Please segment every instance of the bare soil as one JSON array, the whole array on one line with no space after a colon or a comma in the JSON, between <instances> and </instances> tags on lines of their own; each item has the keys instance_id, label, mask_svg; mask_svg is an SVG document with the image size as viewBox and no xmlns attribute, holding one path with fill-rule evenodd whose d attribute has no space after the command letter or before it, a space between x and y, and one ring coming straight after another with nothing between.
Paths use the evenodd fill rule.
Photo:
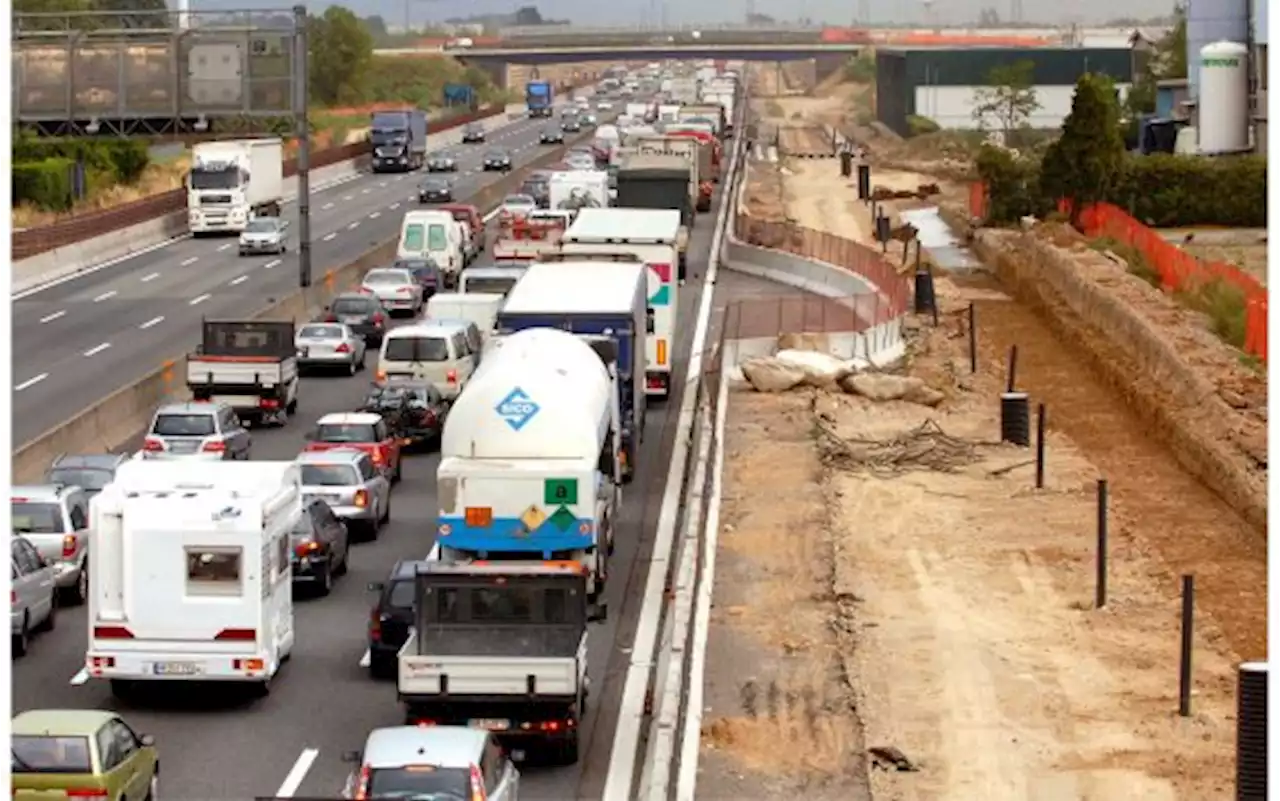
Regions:
<instances>
[{"instance_id":1,"label":"bare soil","mask_svg":"<svg viewBox=\"0 0 1280 801\"><path fill-rule=\"evenodd\" d=\"M1268 248L1266 242L1255 244L1243 245L1200 245L1194 243L1182 246L1184 250L1205 262L1221 262L1233 264L1254 277L1265 286L1267 285Z\"/></svg>"}]
</instances>

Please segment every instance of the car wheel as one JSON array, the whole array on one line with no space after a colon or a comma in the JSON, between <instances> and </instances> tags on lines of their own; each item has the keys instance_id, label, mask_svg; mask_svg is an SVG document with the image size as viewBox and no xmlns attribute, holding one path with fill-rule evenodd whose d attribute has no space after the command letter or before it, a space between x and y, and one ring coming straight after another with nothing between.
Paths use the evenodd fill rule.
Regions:
<instances>
[{"instance_id":1,"label":"car wheel","mask_svg":"<svg viewBox=\"0 0 1280 801\"><path fill-rule=\"evenodd\" d=\"M390 521L389 520L391 515L391 509L390 500L388 499L385 505L382 513L377 522L373 527L376 533L377 527Z\"/></svg>"},{"instance_id":2,"label":"car wheel","mask_svg":"<svg viewBox=\"0 0 1280 801\"><path fill-rule=\"evenodd\" d=\"M82 564L81 568L74 590L73 601L77 604L83 604L87 602L89 591L89 573L87 564Z\"/></svg>"},{"instance_id":3,"label":"car wheel","mask_svg":"<svg viewBox=\"0 0 1280 801\"><path fill-rule=\"evenodd\" d=\"M11 649L13 657L18 657L23 656L27 653L29 645L29 621L25 612L24 616L18 633L11 635Z\"/></svg>"},{"instance_id":4,"label":"car wheel","mask_svg":"<svg viewBox=\"0 0 1280 801\"><path fill-rule=\"evenodd\" d=\"M402 466L403 462L401 458L398 458L396 464L392 477L392 483L399 483L402 478Z\"/></svg>"},{"instance_id":5,"label":"car wheel","mask_svg":"<svg viewBox=\"0 0 1280 801\"><path fill-rule=\"evenodd\" d=\"M333 571L331 563L326 562L319 578L319 583L317 593L320 597L328 596L332 590L332 575Z\"/></svg>"},{"instance_id":6,"label":"car wheel","mask_svg":"<svg viewBox=\"0 0 1280 801\"><path fill-rule=\"evenodd\" d=\"M147 794L145 797L144 801L157 801L158 797L158 776L153 775L150 781Z\"/></svg>"},{"instance_id":7,"label":"car wheel","mask_svg":"<svg viewBox=\"0 0 1280 801\"><path fill-rule=\"evenodd\" d=\"M358 368L356 362L353 358L348 364L348 375L353 377L356 373Z\"/></svg>"},{"instance_id":8,"label":"car wheel","mask_svg":"<svg viewBox=\"0 0 1280 801\"><path fill-rule=\"evenodd\" d=\"M55 592L51 599L51 604L49 612L46 618L41 624L40 629L47 632L55 629L56 625L56 620L59 606L58 601L58 597Z\"/></svg>"},{"instance_id":9,"label":"car wheel","mask_svg":"<svg viewBox=\"0 0 1280 801\"><path fill-rule=\"evenodd\" d=\"M335 576L341 576L347 574L349 567L349 541L350 534L348 530L347 547L344 549L341 560L335 568Z\"/></svg>"},{"instance_id":10,"label":"car wheel","mask_svg":"<svg viewBox=\"0 0 1280 801\"><path fill-rule=\"evenodd\" d=\"M396 660L390 657L378 655L377 653L371 653L370 658L369 669L370 677L376 680L381 680L395 678L397 671L397 665Z\"/></svg>"}]
</instances>

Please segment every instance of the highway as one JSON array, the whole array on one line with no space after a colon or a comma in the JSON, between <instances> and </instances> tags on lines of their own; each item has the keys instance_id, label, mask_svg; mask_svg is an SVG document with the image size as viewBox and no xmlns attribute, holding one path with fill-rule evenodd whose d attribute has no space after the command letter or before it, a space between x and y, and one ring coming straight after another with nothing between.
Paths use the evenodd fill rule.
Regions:
<instances>
[{"instance_id":1,"label":"highway","mask_svg":"<svg viewBox=\"0 0 1280 801\"><path fill-rule=\"evenodd\" d=\"M179 357L198 342L200 317L236 317L255 312L273 298L284 296L298 287L296 204L286 205L286 216L293 222L291 250L283 256L238 257L236 238L181 239L13 301L13 436L15 444L26 443L119 388L134 382L167 359ZM311 207L313 277L318 280L326 270L343 265L378 243L395 237L404 209L416 203L415 188L426 172L403 174L362 174L353 180L313 193ZM486 145L454 145L439 149L459 156L456 191L459 201L500 176L479 171L481 154L490 147L508 148L517 168L549 149L537 143L546 120L519 119L490 132Z\"/></svg>"},{"instance_id":2,"label":"highway","mask_svg":"<svg viewBox=\"0 0 1280 801\"><path fill-rule=\"evenodd\" d=\"M54 707L118 709L137 730L156 736L162 766L161 791L164 797L188 799L246 799L256 796L337 797L348 772L340 754L360 747L369 729L403 722L393 683L372 681L359 665L365 650L365 630L373 596L365 590L368 582L383 580L396 560L424 556L433 544L436 512L435 482L436 454L409 456L401 483L393 493L391 522L376 542L353 545L350 573L336 581L333 594L323 599L300 599L295 609L298 644L267 698L251 701L227 687L176 687L177 692L157 694L143 705L127 706L113 698L105 682L86 681L82 669L87 627L84 608L62 610L56 630L36 636L26 657L13 663L14 710ZM521 798L563 801L600 797L604 785L624 672L632 642L648 556L669 463L680 395L649 408L637 479L627 487L607 594L611 619L592 628L589 655L592 695L583 729L582 759L575 767L523 767ZM254 459L290 460L299 452L308 424L326 413L352 409L364 396L369 373L351 378L304 378L299 416L283 429L254 431ZM689 281L679 292L675 387L682 387L716 211L699 215L691 244ZM365 221L376 207L362 192L372 182L385 209L402 200L376 178L339 191L354 208L344 219ZM192 285L178 295L170 313L194 316L183 299L211 289ZM360 228L348 252L359 251L372 236ZM525 125L514 139L523 142L537 128ZM169 278L170 296L183 279Z\"/></svg>"}]
</instances>

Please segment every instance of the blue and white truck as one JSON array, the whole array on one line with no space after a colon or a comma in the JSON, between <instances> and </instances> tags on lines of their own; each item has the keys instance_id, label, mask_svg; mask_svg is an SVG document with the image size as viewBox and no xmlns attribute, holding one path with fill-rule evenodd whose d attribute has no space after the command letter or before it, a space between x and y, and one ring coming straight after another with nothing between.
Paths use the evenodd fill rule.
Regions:
<instances>
[{"instance_id":1,"label":"blue and white truck","mask_svg":"<svg viewBox=\"0 0 1280 801\"><path fill-rule=\"evenodd\" d=\"M549 118L553 116L554 94L552 85L549 81L537 80L527 82L525 95L529 119L542 117Z\"/></svg>"},{"instance_id":2,"label":"blue and white truck","mask_svg":"<svg viewBox=\"0 0 1280 801\"><path fill-rule=\"evenodd\" d=\"M441 461L437 471L437 558L450 563L469 560L578 562L587 573L588 602L601 603L621 502L621 410L616 381L589 344L573 334L548 328L530 328L499 339L451 409L441 439Z\"/></svg>"},{"instance_id":3,"label":"blue and white truck","mask_svg":"<svg viewBox=\"0 0 1280 801\"><path fill-rule=\"evenodd\" d=\"M567 260L534 263L510 292L495 324L500 337L531 328L554 328L580 336L589 343L604 339L612 342L612 360L598 351L602 363L612 362L616 371L621 413L621 432L620 471L624 482L634 478L643 433L646 408L645 384L647 340L654 323L647 307L648 284L645 264L637 259L613 262Z\"/></svg>"}]
</instances>

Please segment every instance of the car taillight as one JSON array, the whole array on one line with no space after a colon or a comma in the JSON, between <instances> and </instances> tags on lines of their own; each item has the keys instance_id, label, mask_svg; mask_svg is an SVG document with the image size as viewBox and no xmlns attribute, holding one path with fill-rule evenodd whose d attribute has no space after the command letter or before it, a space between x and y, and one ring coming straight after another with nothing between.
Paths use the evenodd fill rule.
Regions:
<instances>
[{"instance_id":1,"label":"car taillight","mask_svg":"<svg viewBox=\"0 0 1280 801\"><path fill-rule=\"evenodd\" d=\"M423 415L424 423L429 426L436 424L437 420L436 414L431 410L425 410Z\"/></svg>"},{"instance_id":2,"label":"car taillight","mask_svg":"<svg viewBox=\"0 0 1280 801\"><path fill-rule=\"evenodd\" d=\"M304 558L309 555L320 551L320 545L315 542L306 542L297 546L295 550L296 555Z\"/></svg>"},{"instance_id":3,"label":"car taillight","mask_svg":"<svg viewBox=\"0 0 1280 801\"><path fill-rule=\"evenodd\" d=\"M362 765L360 772L358 784L354 797L355 801L365 801L368 797L368 788L370 780L370 768L366 765Z\"/></svg>"},{"instance_id":4,"label":"car taillight","mask_svg":"<svg viewBox=\"0 0 1280 801\"><path fill-rule=\"evenodd\" d=\"M384 316L379 312L374 314L371 318L371 322L376 325L382 325L384 321Z\"/></svg>"},{"instance_id":5,"label":"car taillight","mask_svg":"<svg viewBox=\"0 0 1280 801\"><path fill-rule=\"evenodd\" d=\"M259 400L259 407L265 409L275 409L279 408L280 404L279 400L272 398L263 398Z\"/></svg>"},{"instance_id":6,"label":"car taillight","mask_svg":"<svg viewBox=\"0 0 1280 801\"><path fill-rule=\"evenodd\" d=\"M335 323L338 321L337 316L333 314L328 314L324 319L325 322Z\"/></svg>"},{"instance_id":7,"label":"car taillight","mask_svg":"<svg viewBox=\"0 0 1280 801\"><path fill-rule=\"evenodd\" d=\"M451 384L457 383L457 374L456 370L448 370L446 377L447 382Z\"/></svg>"},{"instance_id":8,"label":"car taillight","mask_svg":"<svg viewBox=\"0 0 1280 801\"><path fill-rule=\"evenodd\" d=\"M14 604L18 603L18 597L16 591L11 590L11 604Z\"/></svg>"},{"instance_id":9,"label":"car taillight","mask_svg":"<svg viewBox=\"0 0 1280 801\"><path fill-rule=\"evenodd\" d=\"M477 766L473 765L470 768L470 801L486 801L487 797L481 772Z\"/></svg>"},{"instance_id":10,"label":"car taillight","mask_svg":"<svg viewBox=\"0 0 1280 801\"><path fill-rule=\"evenodd\" d=\"M62 558L72 558L75 554L77 549L77 543L75 535L64 535L62 542Z\"/></svg>"},{"instance_id":11,"label":"car taillight","mask_svg":"<svg viewBox=\"0 0 1280 801\"><path fill-rule=\"evenodd\" d=\"M371 612L369 626L369 636L371 640L377 642L381 641L381 614L376 606Z\"/></svg>"},{"instance_id":12,"label":"car taillight","mask_svg":"<svg viewBox=\"0 0 1280 801\"><path fill-rule=\"evenodd\" d=\"M338 345L335 349L335 353L348 353L352 350L345 342Z\"/></svg>"},{"instance_id":13,"label":"car taillight","mask_svg":"<svg viewBox=\"0 0 1280 801\"><path fill-rule=\"evenodd\" d=\"M366 508L368 504L368 491L361 489L356 491L353 500L354 505L359 508Z\"/></svg>"},{"instance_id":14,"label":"car taillight","mask_svg":"<svg viewBox=\"0 0 1280 801\"><path fill-rule=\"evenodd\" d=\"M147 437L144 439L143 448L143 452L159 452L164 450L164 444L162 440L152 437Z\"/></svg>"},{"instance_id":15,"label":"car taillight","mask_svg":"<svg viewBox=\"0 0 1280 801\"><path fill-rule=\"evenodd\" d=\"M104 788L69 788L64 791L66 796L70 798L106 798L108 795L108 790Z\"/></svg>"},{"instance_id":16,"label":"car taillight","mask_svg":"<svg viewBox=\"0 0 1280 801\"><path fill-rule=\"evenodd\" d=\"M211 441L203 443L202 452L215 453L225 452L226 446L224 442L220 441Z\"/></svg>"}]
</instances>

